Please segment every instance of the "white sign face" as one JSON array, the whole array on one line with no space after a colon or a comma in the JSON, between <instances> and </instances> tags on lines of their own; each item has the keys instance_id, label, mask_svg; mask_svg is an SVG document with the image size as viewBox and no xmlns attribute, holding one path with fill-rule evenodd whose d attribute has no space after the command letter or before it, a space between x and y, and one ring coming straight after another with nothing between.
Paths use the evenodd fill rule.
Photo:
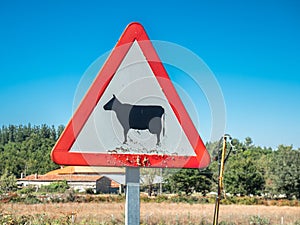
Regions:
<instances>
[{"instance_id":1,"label":"white sign face","mask_svg":"<svg viewBox=\"0 0 300 225\"><path fill-rule=\"evenodd\" d=\"M80 153L102 153L135 154L156 154L186 156L195 156L196 154L180 124L153 72L150 67L137 41L134 41L118 69L86 122L79 133L69 152ZM126 107L140 112L129 115L126 112Z\"/></svg>"}]
</instances>

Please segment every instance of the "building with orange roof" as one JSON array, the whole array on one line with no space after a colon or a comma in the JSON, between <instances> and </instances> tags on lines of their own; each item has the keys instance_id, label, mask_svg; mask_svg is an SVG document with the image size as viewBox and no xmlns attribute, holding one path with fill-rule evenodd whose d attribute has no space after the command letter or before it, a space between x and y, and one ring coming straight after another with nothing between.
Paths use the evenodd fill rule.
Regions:
<instances>
[{"instance_id":1,"label":"building with orange roof","mask_svg":"<svg viewBox=\"0 0 300 225\"><path fill-rule=\"evenodd\" d=\"M125 169L117 167L99 167L77 166L68 166L60 169L54 170L47 173L43 175L36 174L27 176L18 180L18 184L21 186L27 186L31 185L33 186L40 187L43 185L48 185L54 182L63 181L67 181L68 185L75 190L84 191L88 189L92 189L98 193L122 193L124 188L125 182Z\"/></svg>"}]
</instances>

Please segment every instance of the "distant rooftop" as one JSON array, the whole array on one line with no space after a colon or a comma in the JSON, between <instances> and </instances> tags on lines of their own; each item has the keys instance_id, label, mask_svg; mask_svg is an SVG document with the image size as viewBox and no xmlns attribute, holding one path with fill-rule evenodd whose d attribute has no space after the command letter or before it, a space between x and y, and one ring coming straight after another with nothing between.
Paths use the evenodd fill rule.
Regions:
<instances>
[{"instance_id":1,"label":"distant rooftop","mask_svg":"<svg viewBox=\"0 0 300 225\"><path fill-rule=\"evenodd\" d=\"M24 177L26 178L18 179L21 181L52 181L50 182L57 181L61 181L66 180L71 182L78 181L94 181L98 180L103 176L97 175L86 175L88 176L82 175L71 175L73 174L67 175L50 174L47 174L43 175L31 175Z\"/></svg>"},{"instance_id":2,"label":"distant rooftop","mask_svg":"<svg viewBox=\"0 0 300 225\"><path fill-rule=\"evenodd\" d=\"M84 166L67 166L60 169L54 170L47 173L45 174L47 175L51 175L78 174L96 174L100 175L107 174L125 174L125 168L119 167L102 167Z\"/></svg>"}]
</instances>

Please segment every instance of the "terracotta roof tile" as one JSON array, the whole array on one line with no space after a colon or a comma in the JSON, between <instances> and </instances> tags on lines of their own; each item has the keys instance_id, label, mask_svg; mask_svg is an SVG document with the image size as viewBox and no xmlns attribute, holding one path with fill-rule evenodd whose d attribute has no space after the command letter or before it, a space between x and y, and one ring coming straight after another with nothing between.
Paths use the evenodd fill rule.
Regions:
<instances>
[{"instance_id":1,"label":"terracotta roof tile","mask_svg":"<svg viewBox=\"0 0 300 225\"><path fill-rule=\"evenodd\" d=\"M66 167L48 172L47 175L54 174L125 174L125 169L120 167L101 167L83 166L68 166Z\"/></svg>"},{"instance_id":2,"label":"terracotta roof tile","mask_svg":"<svg viewBox=\"0 0 300 225\"><path fill-rule=\"evenodd\" d=\"M35 175L31 175L19 180L22 181L54 181L61 181L66 180L70 182L75 181L96 181L102 177L103 176L97 175L63 175L51 174L47 174L45 175L39 175L36 179L36 176Z\"/></svg>"}]
</instances>

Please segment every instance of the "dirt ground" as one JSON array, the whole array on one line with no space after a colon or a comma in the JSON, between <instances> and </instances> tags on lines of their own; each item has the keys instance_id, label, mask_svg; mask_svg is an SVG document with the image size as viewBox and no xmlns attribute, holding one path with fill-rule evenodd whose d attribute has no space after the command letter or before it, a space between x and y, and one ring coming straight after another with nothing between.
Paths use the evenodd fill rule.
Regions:
<instances>
[{"instance_id":1,"label":"dirt ground","mask_svg":"<svg viewBox=\"0 0 300 225\"><path fill-rule=\"evenodd\" d=\"M2 204L0 205L2 213L18 215L24 215L45 214L51 217L56 218L69 215L73 215L74 221L87 221L91 220L100 222L113 220L120 221L124 221L124 203L70 203L36 204L31 205L17 204L13 204ZM197 204L175 203L141 203L140 217L142 222L149 224L163 222L170 224L181 223L179 224L198 223L201 221L212 222L213 218L214 205L210 204ZM297 221L300 222L300 207L278 206L267 206L257 205L253 206L241 205L221 205L220 208L219 221L234 222L237 224L250 224L249 219L254 216L258 216L270 220L271 224L293 224Z\"/></svg>"}]
</instances>

